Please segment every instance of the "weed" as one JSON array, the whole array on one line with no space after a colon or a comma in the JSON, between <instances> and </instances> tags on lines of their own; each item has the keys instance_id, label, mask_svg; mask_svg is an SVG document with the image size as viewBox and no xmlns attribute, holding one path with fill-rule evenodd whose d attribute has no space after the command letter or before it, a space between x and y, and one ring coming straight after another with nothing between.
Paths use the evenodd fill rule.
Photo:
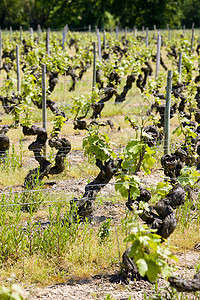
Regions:
<instances>
[{"instance_id":1,"label":"weed","mask_svg":"<svg viewBox=\"0 0 200 300\"><path fill-rule=\"evenodd\" d=\"M104 243L109 240L111 228L111 219L107 219L107 220L103 222L101 226L99 227L98 234L99 242L100 244Z\"/></svg>"}]
</instances>

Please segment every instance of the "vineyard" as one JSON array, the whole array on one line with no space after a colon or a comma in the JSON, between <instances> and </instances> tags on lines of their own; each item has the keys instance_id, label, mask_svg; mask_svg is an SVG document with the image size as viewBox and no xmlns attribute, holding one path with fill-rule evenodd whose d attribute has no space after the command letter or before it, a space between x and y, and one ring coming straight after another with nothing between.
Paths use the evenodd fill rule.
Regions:
<instances>
[{"instance_id":1,"label":"vineyard","mask_svg":"<svg viewBox=\"0 0 200 300\"><path fill-rule=\"evenodd\" d=\"M106 292L89 293L77 299L199 299L200 277L198 255L200 239L200 206L199 202L200 162L200 39L195 29L189 30L138 31L94 32L70 32L66 26L64 32L42 31L39 27L37 32L20 30L15 32L0 31L0 167L1 171L0 190L0 279L1 283L0 294L9 286L12 294L13 283L21 285L30 292L26 299L34 299L34 287L77 282L87 278L105 279L119 291L123 288L123 296ZM187 265L187 253L194 252L194 259L191 263L194 272L181 271L181 263ZM57 296L43 299L62 299Z\"/></svg>"}]
</instances>

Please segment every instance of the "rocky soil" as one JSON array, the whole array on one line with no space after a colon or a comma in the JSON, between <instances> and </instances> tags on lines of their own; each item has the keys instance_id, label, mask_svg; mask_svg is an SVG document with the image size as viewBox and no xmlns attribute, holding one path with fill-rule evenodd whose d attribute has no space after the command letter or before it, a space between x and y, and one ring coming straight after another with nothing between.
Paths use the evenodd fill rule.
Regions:
<instances>
[{"instance_id":1,"label":"rocky soil","mask_svg":"<svg viewBox=\"0 0 200 300\"><path fill-rule=\"evenodd\" d=\"M155 286L146 281L130 281L128 285L125 285L121 283L113 283L112 281L116 274L104 275L105 274L100 274L93 277L85 278L73 278L65 283L53 285L42 288L32 286L28 291L30 299L34 300L41 299L64 300L92 300L103 299L130 300L151 299L172 299L172 297L166 289L170 287L167 282L161 278L158 282L158 288L162 294L161 298L155 290ZM178 275L188 279L193 277L195 270L195 266L198 263L200 254L198 251L192 251L187 253L178 253L179 262L176 271L173 275ZM198 295L183 293L181 299L200 299L200 295Z\"/></svg>"}]
</instances>

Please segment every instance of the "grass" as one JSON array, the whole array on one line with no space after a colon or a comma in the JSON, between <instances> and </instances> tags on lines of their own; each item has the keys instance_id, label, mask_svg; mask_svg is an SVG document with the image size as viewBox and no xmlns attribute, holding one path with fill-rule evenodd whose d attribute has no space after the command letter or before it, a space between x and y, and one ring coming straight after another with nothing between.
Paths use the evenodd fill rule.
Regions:
<instances>
[{"instance_id":1,"label":"grass","mask_svg":"<svg viewBox=\"0 0 200 300\"><path fill-rule=\"evenodd\" d=\"M102 223L89 222L73 224L70 228L66 223L62 228L60 221L66 216L69 209L69 200L75 197L81 197L85 184L96 176L99 171L95 165L90 163L83 156L82 141L86 133L82 131L73 129L73 116L70 110L73 104L73 98L82 96L91 97L92 73L91 67L81 80L77 82L76 91L68 92L71 82L69 77L60 76L58 83L50 98L56 102L59 108L64 110L70 120L62 128L62 135L71 141L72 149L66 160L66 169L62 174L45 179L44 192L30 192L27 197L22 198L19 194L15 199L12 194L16 191L18 185L23 185L24 178L29 170L39 165L32 157L33 153L28 150L28 146L36 137L24 137L20 128L9 130L8 135L11 141L11 150L14 144L14 153L10 150L10 158L7 162L6 167L1 167L1 173L0 188L5 191L12 187L11 195L6 197L6 204L25 201L39 202L38 211L30 212L21 211L19 206L1 208L0 222L5 219L4 224L0 226L10 231L10 237L5 234L4 239L6 238L11 248L18 244L13 242L18 238L17 233L9 223L9 217L23 235L23 248L19 242L20 257L10 256L8 260L1 262L0 282L5 283L8 277L15 273L18 282L26 286L33 284L44 286L56 283L62 283L76 276L83 277L119 270L119 259L118 246L122 255L125 248L123 241L127 231L120 224L121 217L125 215L124 203L127 199L123 199L111 189L112 197L101 194L96 201L96 206L101 213L108 218L113 215L118 217L117 229L119 244L118 245L114 223L110 227L109 236L101 243L98 230L102 230ZM108 133L114 148L119 149L124 147L131 138L135 137L135 132L123 118L127 115L133 115L138 122L150 106L152 98L147 101L142 96L138 88L134 85L129 92L125 101L116 105L113 100L106 103L102 113L102 120L111 119L115 125L112 131L108 126L100 129ZM187 228L183 227L181 222L170 238L170 244L175 252L182 251L187 251L193 248L198 241L200 235L198 223L189 221ZM42 119L42 110L35 110L33 116L34 123L41 127ZM53 114L47 109L47 116L48 122L47 127L49 137L52 129ZM1 107L2 124L12 124L12 116L4 114ZM39 228L34 224L39 220L45 222L51 220L50 228ZM160 168L159 160L163 153L161 147L156 149L157 162L153 169ZM53 162L57 151L47 146L47 153ZM171 132L176 128L178 121L176 117L171 120ZM171 62L167 57L165 49L162 57L171 69ZM58 190L51 187L48 192L48 183L56 182ZM121 92L126 79L126 74L117 90ZM32 233L22 229L31 223ZM21 155L22 165L18 166L16 161ZM1 81L5 78L5 73L1 71L0 76ZM34 250L30 251L30 242L32 238ZM86 119L87 123L91 121L90 117L91 111ZM163 83L162 91L165 91L166 79ZM115 211L113 207L119 204L120 208ZM160 66L161 74L166 75ZM172 38L177 34L172 31ZM183 208L187 213L187 207ZM23 142L20 147L21 138ZM1 202L5 201L4 197Z\"/></svg>"},{"instance_id":2,"label":"grass","mask_svg":"<svg viewBox=\"0 0 200 300\"><path fill-rule=\"evenodd\" d=\"M73 232L70 228L69 236L62 251L58 253L59 248L53 250L52 254L44 249L44 254L37 252L30 255L30 248L25 249L22 251L14 264L11 258L6 261L2 266L2 270L0 276L0 281L4 282L11 274L15 274L18 282L23 282L23 284L28 285L35 283L41 285L45 285L57 282L63 282L75 276L86 277L97 274L102 273L103 270L110 270L119 265L118 254L118 245L116 242L116 234L114 230L111 230L109 236L101 243L98 234L98 225L97 227L89 223L76 225ZM122 253L124 248L123 241L123 233L121 228L119 226L118 231L121 251ZM57 231L57 224L50 225L50 230ZM62 234L66 228L59 227ZM53 233L51 239L54 240L55 236ZM45 236L45 231L49 231L47 227L43 233ZM31 238L36 238L34 232Z\"/></svg>"}]
</instances>

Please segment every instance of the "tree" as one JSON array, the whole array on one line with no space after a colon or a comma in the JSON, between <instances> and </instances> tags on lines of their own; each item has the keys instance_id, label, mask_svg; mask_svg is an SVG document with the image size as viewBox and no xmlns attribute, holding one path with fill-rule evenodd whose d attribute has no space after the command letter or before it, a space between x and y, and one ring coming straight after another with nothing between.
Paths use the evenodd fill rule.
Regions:
<instances>
[{"instance_id":1,"label":"tree","mask_svg":"<svg viewBox=\"0 0 200 300\"><path fill-rule=\"evenodd\" d=\"M183 14L182 20L182 24L186 26L187 28L191 28L193 23L195 24L195 27L199 27L200 25L200 10L199 1L197 0L185 0L184 2L183 0L181 7Z\"/></svg>"},{"instance_id":2,"label":"tree","mask_svg":"<svg viewBox=\"0 0 200 300\"><path fill-rule=\"evenodd\" d=\"M59 2L58 2L54 0L25 0L23 1L24 19L25 19L27 24L34 29L36 29L38 24L39 24L43 27L52 27L51 24L51 16L53 11L57 6Z\"/></svg>"},{"instance_id":3,"label":"tree","mask_svg":"<svg viewBox=\"0 0 200 300\"><path fill-rule=\"evenodd\" d=\"M23 0L1 0L0 3L0 27L3 28L10 27L11 25L14 29L18 29L20 25L24 25L23 18Z\"/></svg>"},{"instance_id":4,"label":"tree","mask_svg":"<svg viewBox=\"0 0 200 300\"><path fill-rule=\"evenodd\" d=\"M167 24L174 26L180 26L180 0L174 0L176 1L168 0L143 0L145 1L138 0L134 0L130 1L126 0L122 1L118 0L113 0L112 11L114 13L115 17L119 17L121 27L122 26L127 26L132 27L135 25L138 27L145 26L151 28L155 25L159 28L165 28Z\"/></svg>"}]
</instances>

